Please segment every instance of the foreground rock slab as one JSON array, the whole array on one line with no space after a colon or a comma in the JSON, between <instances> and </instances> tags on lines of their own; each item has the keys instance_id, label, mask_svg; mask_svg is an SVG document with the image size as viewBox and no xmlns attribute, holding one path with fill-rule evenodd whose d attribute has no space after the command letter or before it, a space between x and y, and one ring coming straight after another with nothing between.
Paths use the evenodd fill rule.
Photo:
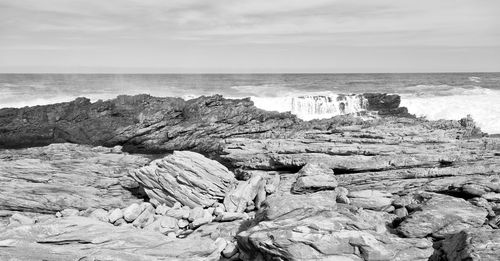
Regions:
<instances>
[{"instance_id":1,"label":"foreground rock slab","mask_svg":"<svg viewBox=\"0 0 500 261\"><path fill-rule=\"evenodd\" d=\"M420 193L413 196L423 202L415 212L410 214L398 227L398 231L407 237L421 237L432 236L436 238L444 238L445 236L457 233L464 229L479 227L485 223L487 214L487 210L483 208L475 206L468 202L462 199L449 196L432 193Z\"/></svg>"},{"instance_id":2,"label":"foreground rock slab","mask_svg":"<svg viewBox=\"0 0 500 261\"><path fill-rule=\"evenodd\" d=\"M128 172L146 164L151 160L142 156L124 153L118 148L89 147L84 145L66 144L53 144L48 146L16 150L0 150L0 202L0 210L6 210L45 213L53 213L68 208L77 208L81 210L89 208L119 208L141 200L136 197L133 192L137 184L128 176Z\"/></svg>"},{"instance_id":3,"label":"foreground rock slab","mask_svg":"<svg viewBox=\"0 0 500 261\"><path fill-rule=\"evenodd\" d=\"M116 227L111 224L84 217L66 217L68 218L50 219L37 224L8 227L0 231L0 260L15 260L32 261L47 260L56 261L79 260L121 260L125 261L168 260L219 260L221 250L215 241L208 238L173 239L165 236L161 233L135 228L131 226L122 226Z\"/></svg>"},{"instance_id":4,"label":"foreground rock slab","mask_svg":"<svg viewBox=\"0 0 500 261\"><path fill-rule=\"evenodd\" d=\"M470 260L493 261L500 260L500 230L496 229L497 230L481 228L483 229L470 229L464 230L447 238L438 244L438 248L430 260L435 261L442 260L446 261L459 260Z\"/></svg>"},{"instance_id":5,"label":"foreground rock slab","mask_svg":"<svg viewBox=\"0 0 500 261\"><path fill-rule=\"evenodd\" d=\"M200 154L187 151L175 151L173 154L154 161L150 164L135 171L131 172L131 176L142 186L154 205L166 204L168 206L172 206L177 202L193 208L199 206L205 207L210 206L218 200L222 200L226 192L231 189L236 180L233 173L229 171L226 167L216 161L207 158Z\"/></svg>"}]
</instances>

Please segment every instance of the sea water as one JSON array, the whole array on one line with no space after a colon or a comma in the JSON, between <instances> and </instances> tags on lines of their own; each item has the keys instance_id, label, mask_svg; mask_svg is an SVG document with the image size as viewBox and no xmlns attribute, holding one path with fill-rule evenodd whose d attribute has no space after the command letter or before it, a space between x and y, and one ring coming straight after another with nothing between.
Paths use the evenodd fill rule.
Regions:
<instances>
[{"instance_id":1,"label":"sea water","mask_svg":"<svg viewBox=\"0 0 500 261\"><path fill-rule=\"evenodd\" d=\"M220 94L231 98L251 97L257 107L264 109L283 112L290 111L305 120L331 117L336 115L359 112L366 109L366 100L356 94L368 92L379 92L399 94L402 98L402 106L406 106L411 113L431 119L459 119L469 114L474 118L483 131L493 134L500 134L500 73L420 73L418 74L0 74L0 107L21 107L69 101L79 97L87 97L92 100L113 98L120 94L136 94L145 93L157 96L176 96L188 99L204 95Z\"/></svg>"}]
</instances>

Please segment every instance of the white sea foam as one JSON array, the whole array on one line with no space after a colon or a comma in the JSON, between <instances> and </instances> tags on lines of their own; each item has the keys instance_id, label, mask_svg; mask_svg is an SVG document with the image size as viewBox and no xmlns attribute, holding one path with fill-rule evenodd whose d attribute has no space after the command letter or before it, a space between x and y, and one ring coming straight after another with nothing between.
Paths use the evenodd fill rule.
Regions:
<instances>
[{"instance_id":1,"label":"white sea foam","mask_svg":"<svg viewBox=\"0 0 500 261\"><path fill-rule=\"evenodd\" d=\"M407 107L410 113L425 117L431 120L444 119L456 120L464 117L469 114L473 117L479 127L484 131L491 134L500 134L500 91L478 87L478 86L471 87L431 86L424 87L420 86L414 87L428 89L427 95L420 95L419 93L403 94L401 106Z\"/></svg>"},{"instance_id":2,"label":"white sea foam","mask_svg":"<svg viewBox=\"0 0 500 261\"><path fill-rule=\"evenodd\" d=\"M252 101L254 101L255 106L265 110L283 112L290 112L296 115L303 120L307 120L329 118L335 116L361 112L366 110L367 101L362 95L341 95L326 93L319 94L281 97L252 97Z\"/></svg>"}]
</instances>

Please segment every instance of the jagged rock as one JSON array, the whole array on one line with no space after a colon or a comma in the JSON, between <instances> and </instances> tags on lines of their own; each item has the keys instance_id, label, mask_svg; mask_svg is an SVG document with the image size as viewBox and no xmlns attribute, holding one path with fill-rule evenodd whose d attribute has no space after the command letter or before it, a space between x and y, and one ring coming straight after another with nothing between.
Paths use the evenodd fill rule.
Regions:
<instances>
[{"instance_id":1,"label":"jagged rock","mask_svg":"<svg viewBox=\"0 0 500 261\"><path fill-rule=\"evenodd\" d=\"M297 193L303 193L324 190L334 190L338 184L333 172L331 169L323 167L318 164L307 164L296 174L298 175L297 179L292 188L292 192Z\"/></svg>"},{"instance_id":2,"label":"jagged rock","mask_svg":"<svg viewBox=\"0 0 500 261\"><path fill-rule=\"evenodd\" d=\"M134 202L141 201L130 191L134 189L122 186L132 179L126 177L128 171L148 163L150 159L137 155L131 155L124 153L115 153L106 148L93 148L81 145L67 144L54 144L44 147L40 147L18 150L0 150L0 202L0 209L51 214L66 208L77 208L81 210L93 207L109 208L124 207Z\"/></svg>"},{"instance_id":3,"label":"jagged rock","mask_svg":"<svg viewBox=\"0 0 500 261\"><path fill-rule=\"evenodd\" d=\"M123 214L124 218L127 222L132 222L141 214L142 210L141 206L139 204L135 203L133 204L132 204L123 210Z\"/></svg>"},{"instance_id":4,"label":"jagged rock","mask_svg":"<svg viewBox=\"0 0 500 261\"><path fill-rule=\"evenodd\" d=\"M466 229L450 236L438 244L438 248L430 260L436 261L469 260L494 261L500 260L500 230L497 230L482 228L476 229Z\"/></svg>"},{"instance_id":5,"label":"jagged rock","mask_svg":"<svg viewBox=\"0 0 500 261\"><path fill-rule=\"evenodd\" d=\"M209 159L200 154L186 151L175 151L173 154L151 162L150 165L143 167L131 173L132 177L144 188L152 203L156 205L165 204L172 207L176 201L193 208L199 206L205 207L210 206L218 200L222 200L225 194L236 181L233 174L225 167L219 163Z\"/></svg>"},{"instance_id":6,"label":"jagged rock","mask_svg":"<svg viewBox=\"0 0 500 261\"><path fill-rule=\"evenodd\" d=\"M246 181L240 182L237 187L226 195L224 199L224 205L227 212L244 212L249 204L250 203L256 201L256 206L260 208L260 203L264 200L260 197L265 196L265 181L260 175L256 175Z\"/></svg>"},{"instance_id":7,"label":"jagged rock","mask_svg":"<svg viewBox=\"0 0 500 261\"><path fill-rule=\"evenodd\" d=\"M454 234L464 229L470 228L479 227L485 223L487 212L484 208L477 207L462 199L449 196L432 193L420 193L415 196L419 197L422 202L417 211L410 214L398 227L398 231L403 235L407 237L417 237L421 238L430 235L437 238L442 238L448 235Z\"/></svg>"},{"instance_id":8,"label":"jagged rock","mask_svg":"<svg viewBox=\"0 0 500 261\"><path fill-rule=\"evenodd\" d=\"M349 195L351 204L355 206L360 207L367 209L380 210L391 205L393 200L392 199L392 194L383 191L373 190L361 190L357 191L349 191Z\"/></svg>"},{"instance_id":9,"label":"jagged rock","mask_svg":"<svg viewBox=\"0 0 500 261\"><path fill-rule=\"evenodd\" d=\"M118 226L79 216L54 219L28 226L18 226L7 228L0 228L0 260L21 260L26 261L49 260L54 261L77 260L107 260L111 259L127 261L148 260L218 260L222 251L220 243L208 238L172 239L157 232L134 228L129 226Z\"/></svg>"},{"instance_id":10,"label":"jagged rock","mask_svg":"<svg viewBox=\"0 0 500 261\"><path fill-rule=\"evenodd\" d=\"M336 209L336 193L333 191L321 191L316 193L295 195L293 194L286 194L282 195L278 194L274 194L267 198L265 205L266 210L261 214L265 220L270 220L290 218L290 219L299 218L306 213L313 211Z\"/></svg>"},{"instance_id":11,"label":"jagged rock","mask_svg":"<svg viewBox=\"0 0 500 261\"><path fill-rule=\"evenodd\" d=\"M241 251L240 256L243 260L266 260L280 258L286 260L419 260L426 260L432 254L432 242L425 239L403 239L387 233L384 228L385 224L380 222L372 215L364 215L363 212L353 213L347 209L341 208L336 210L321 208L311 208L306 211L301 211L298 205L293 215L265 215L277 218L270 221L262 221L257 225L237 235L238 245ZM280 208L275 202L270 204L270 209Z\"/></svg>"}]
</instances>

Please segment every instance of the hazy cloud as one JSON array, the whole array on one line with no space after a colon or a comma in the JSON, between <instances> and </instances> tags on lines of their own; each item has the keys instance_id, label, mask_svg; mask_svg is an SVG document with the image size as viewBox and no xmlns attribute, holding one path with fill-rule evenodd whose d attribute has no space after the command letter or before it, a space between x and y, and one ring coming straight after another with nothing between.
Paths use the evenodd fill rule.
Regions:
<instances>
[{"instance_id":1,"label":"hazy cloud","mask_svg":"<svg viewBox=\"0 0 500 261\"><path fill-rule=\"evenodd\" d=\"M355 47L386 47L409 48L436 47L471 48L500 46L500 21L496 11L500 9L500 2L496 0L445 0L441 1L429 0L410 1L392 0L369 0L363 1L341 0L252 0L246 1L224 0L205 1L201 0L71 0L0 0L0 54L5 57L0 63L1 67L43 64L36 56L45 57L44 53L38 53L30 59L12 50L59 50L63 53L54 52L53 55L63 55L65 51L73 49L111 60L117 53L106 57L106 50L119 50L133 61L151 49L157 52L165 52L160 56L182 59L177 53L206 48L207 52L221 52L218 48L209 46L227 46L227 50L256 52L270 45L281 46L285 50L293 45L305 48L346 46ZM72 66L88 65L93 63L76 57L70 61ZM151 63L155 66L176 66L166 61ZM116 65L110 60L103 60L108 67ZM205 61L202 67L211 67L210 62ZM194 68L198 64L186 65ZM276 49L269 46L268 51Z\"/></svg>"}]
</instances>

